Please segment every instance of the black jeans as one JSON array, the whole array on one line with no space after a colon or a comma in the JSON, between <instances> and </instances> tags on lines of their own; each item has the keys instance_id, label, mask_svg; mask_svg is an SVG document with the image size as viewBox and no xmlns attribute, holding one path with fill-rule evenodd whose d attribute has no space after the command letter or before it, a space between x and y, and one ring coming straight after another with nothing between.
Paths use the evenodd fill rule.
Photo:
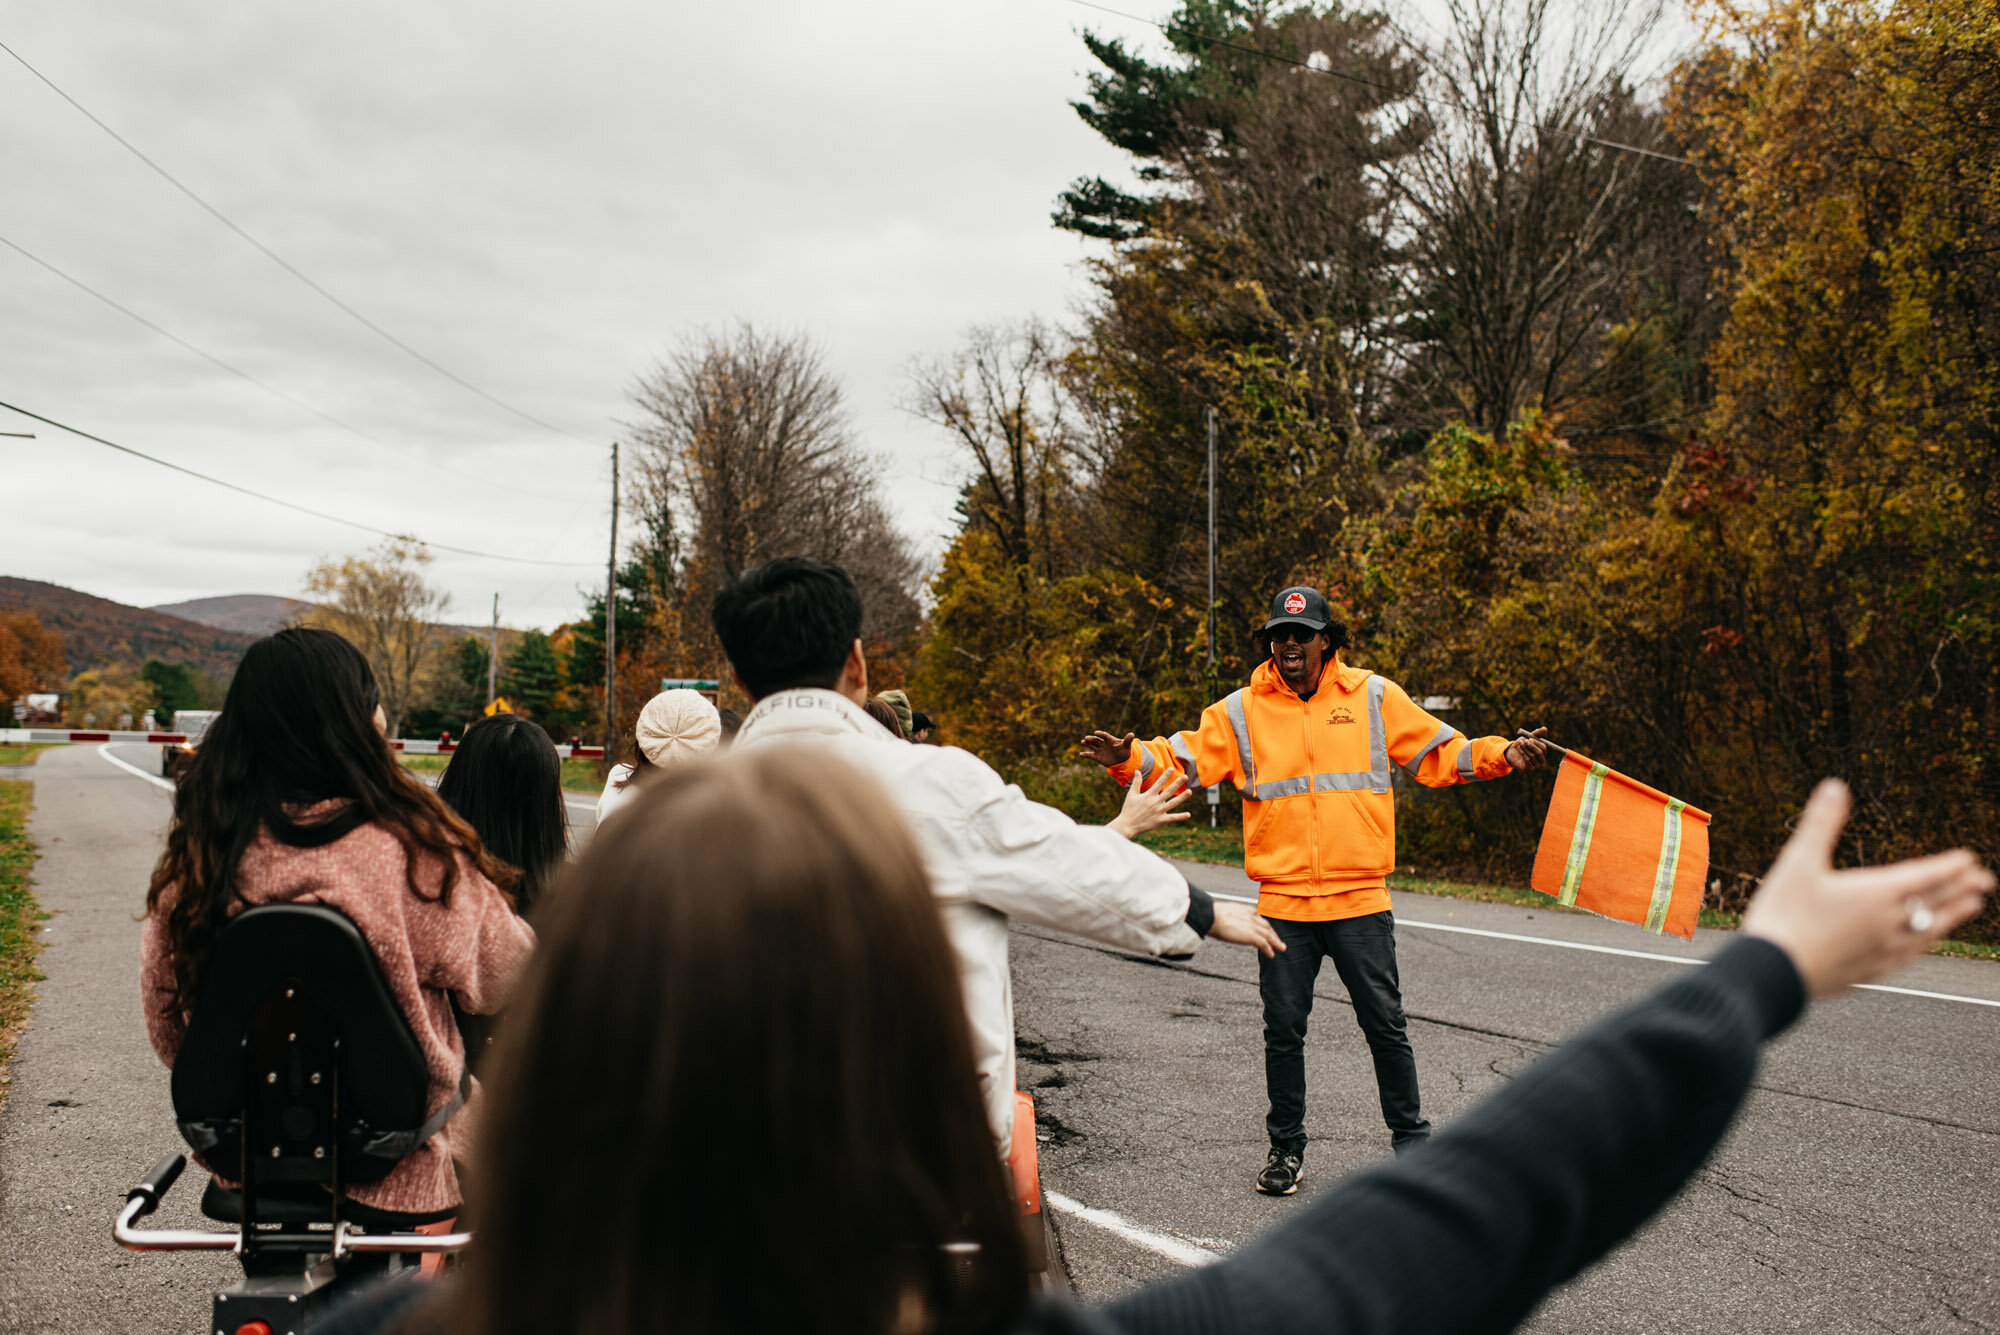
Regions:
<instances>
[{"instance_id":1,"label":"black jeans","mask_svg":"<svg viewBox=\"0 0 2000 1335\"><path fill-rule=\"evenodd\" d=\"M1274 957L1260 960L1260 990L1264 1008L1266 1077L1270 1106L1266 1127L1273 1146L1301 1152L1306 1144L1304 1042L1322 956L1330 957L1353 1002L1355 1016L1371 1049L1383 1116L1398 1150L1429 1137L1431 1126L1421 1113L1416 1066L1407 1036L1397 967L1392 913L1385 911L1361 917L1325 922L1269 921L1288 949Z\"/></svg>"}]
</instances>

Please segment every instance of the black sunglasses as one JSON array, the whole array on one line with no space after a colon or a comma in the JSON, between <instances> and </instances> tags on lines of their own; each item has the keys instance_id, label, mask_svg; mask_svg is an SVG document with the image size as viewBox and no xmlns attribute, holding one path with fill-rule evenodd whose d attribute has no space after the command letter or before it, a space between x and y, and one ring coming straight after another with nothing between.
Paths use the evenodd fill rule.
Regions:
<instances>
[{"instance_id":1,"label":"black sunglasses","mask_svg":"<svg viewBox=\"0 0 2000 1335\"><path fill-rule=\"evenodd\" d=\"M1294 623L1286 623L1263 632L1268 644L1277 644L1291 642L1302 644L1310 644L1321 632L1305 625Z\"/></svg>"}]
</instances>

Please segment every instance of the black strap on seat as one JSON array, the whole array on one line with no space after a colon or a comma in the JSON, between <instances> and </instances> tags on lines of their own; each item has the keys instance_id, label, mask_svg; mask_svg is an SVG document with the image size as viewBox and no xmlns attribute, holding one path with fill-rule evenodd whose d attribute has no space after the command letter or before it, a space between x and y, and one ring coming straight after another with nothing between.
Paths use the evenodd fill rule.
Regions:
<instances>
[{"instance_id":1,"label":"black strap on seat","mask_svg":"<svg viewBox=\"0 0 2000 1335\"><path fill-rule=\"evenodd\" d=\"M438 1134L469 1098L472 1081L470 1065L462 1068L456 1091L420 1127L411 1130L370 1133L365 1123L356 1124L355 1131L358 1149L365 1153L385 1158L402 1159Z\"/></svg>"}]
</instances>

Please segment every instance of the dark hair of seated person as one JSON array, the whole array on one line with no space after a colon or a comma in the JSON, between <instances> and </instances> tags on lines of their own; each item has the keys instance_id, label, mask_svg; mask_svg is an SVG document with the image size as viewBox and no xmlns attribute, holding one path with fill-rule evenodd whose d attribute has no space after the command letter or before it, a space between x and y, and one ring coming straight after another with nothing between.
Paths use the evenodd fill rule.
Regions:
<instances>
[{"instance_id":1,"label":"dark hair of seated person","mask_svg":"<svg viewBox=\"0 0 2000 1335\"><path fill-rule=\"evenodd\" d=\"M454 1287L406 1327L507 1335L586 1329L618 1332L1001 1331L1025 1309L1027 1290L1017 1214L982 1111L955 960L911 837L871 782L830 757L807 769L780 750L739 753L666 771L634 800L641 817L606 824L539 917L540 943L498 1046L473 1175L481 1225ZM976 1244L969 1264L945 1244Z\"/></svg>"},{"instance_id":2,"label":"dark hair of seated person","mask_svg":"<svg viewBox=\"0 0 2000 1335\"><path fill-rule=\"evenodd\" d=\"M172 893L164 924L175 989L162 1013L190 1014L207 962L236 897L233 880L244 853L262 829L292 848L329 846L365 824L379 824L394 834L407 854L407 889L415 896L427 858L443 865L437 899L448 904L459 874L454 852L465 851L479 871L504 890L515 882L514 871L486 852L474 828L398 762L374 720L381 697L375 675L361 652L336 632L292 627L256 641L243 654L223 703L173 792L173 810L164 850L152 873L145 903L149 915ZM329 813L305 819L300 808L334 800L345 804Z\"/></svg>"},{"instance_id":3,"label":"dark hair of seated person","mask_svg":"<svg viewBox=\"0 0 2000 1335\"><path fill-rule=\"evenodd\" d=\"M472 826L489 852L519 870L513 889L516 907L526 916L564 863L568 849L567 811L561 784L561 759L546 732L533 722L510 713L499 713L475 722L464 735L439 782L437 793Z\"/></svg>"},{"instance_id":4,"label":"dark hair of seated person","mask_svg":"<svg viewBox=\"0 0 2000 1335\"><path fill-rule=\"evenodd\" d=\"M861 636L864 604L850 575L838 565L804 558L778 558L746 571L719 592L712 605L712 621L727 658L752 697L759 699L779 691L803 687L830 688L837 682L854 642Z\"/></svg>"}]
</instances>

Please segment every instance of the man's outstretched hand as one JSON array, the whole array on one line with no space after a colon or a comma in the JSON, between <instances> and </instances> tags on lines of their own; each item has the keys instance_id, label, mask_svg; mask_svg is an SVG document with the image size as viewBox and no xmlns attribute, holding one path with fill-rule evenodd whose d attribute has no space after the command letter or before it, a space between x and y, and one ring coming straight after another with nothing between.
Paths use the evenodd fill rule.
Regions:
<instances>
[{"instance_id":1,"label":"man's outstretched hand","mask_svg":"<svg viewBox=\"0 0 2000 1335\"><path fill-rule=\"evenodd\" d=\"M1538 769L1545 763L1548 752L1548 744L1542 740L1549 729L1543 726L1506 745L1503 755L1514 771L1526 771Z\"/></svg>"},{"instance_id":2,"label":"man's outstretched hand","mask_svg":"<svg viewBox=\"0 0 2000 1335\"><path fill-rule=\"evenodd\" d=\"M1254 947L1264 957L1271 958L1287 948L1268 921L1258 914L1254 906L1218 899L1213 906L1214 917L1207 938Z\"/></svg>"},{"instance_id":3,"label":"man's outstretched hand","mask_svg":"<svg viewBox=\"0 0 2000 1335\"><path fill-rule=\"evenodd\" d=\"M1107 731L1099 729L1084 737L1080 743L1079 757L1092 760L1108 768L1122 764L1129 760L1136 735L1129 732L1121 739Z\"/></svg>"}]
</instances>

